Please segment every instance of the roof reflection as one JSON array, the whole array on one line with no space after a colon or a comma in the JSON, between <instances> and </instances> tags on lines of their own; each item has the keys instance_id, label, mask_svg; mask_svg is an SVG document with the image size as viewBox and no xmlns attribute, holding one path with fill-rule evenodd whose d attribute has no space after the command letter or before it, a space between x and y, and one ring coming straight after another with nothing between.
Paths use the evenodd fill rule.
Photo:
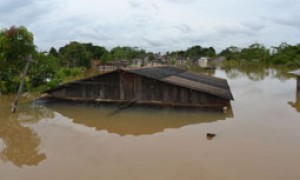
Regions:
<instances>
[{"instance_id":1,"label":"roof reflection","mask_svg":"<svg viewBox=\"0 0 300 180\"><path fill-rule=\"evenodd\" d=\"M140 135L153 134L164 131L165 129L172 128L179 128L184 126L202 123L208 123L226 119L233 116L231 108L227 110L226 114L219 112L199 112L199 110L176 110L168 109L150 108L132 107L128 109L120 111L116 111L116 106L106 106L68 103L56 102L46 103L46 107L47 107L73 120L73 122L84 125L88 127L92 127L99 131L104 130L108 132L123 135L133 135L137 136Z\"/></svg>"}]
</instances>

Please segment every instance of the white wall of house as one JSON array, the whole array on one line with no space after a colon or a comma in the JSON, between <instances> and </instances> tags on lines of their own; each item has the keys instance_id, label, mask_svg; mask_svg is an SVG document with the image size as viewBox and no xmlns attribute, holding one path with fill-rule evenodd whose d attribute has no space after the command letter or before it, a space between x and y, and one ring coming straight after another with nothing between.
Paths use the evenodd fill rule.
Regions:
<instances>
[{"instance_id":1,"label":"white wall of house","mask_svg":"<svg viewBox=\"0 0 300 180\"><path fill-rule=\"evenodd\" d=\"M198 60L198 64L199 66L204 68L208 66L208 58L204 57L202 57Z\"/></svg>"}]
</instances>

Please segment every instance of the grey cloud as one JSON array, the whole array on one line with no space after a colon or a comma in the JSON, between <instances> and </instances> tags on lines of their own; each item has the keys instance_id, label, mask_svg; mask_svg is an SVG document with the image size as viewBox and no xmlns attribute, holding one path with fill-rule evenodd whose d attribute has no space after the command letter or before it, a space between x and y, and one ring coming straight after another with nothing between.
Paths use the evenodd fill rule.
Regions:
<instances>
[{"instance_id":1,"label":"grey cloud","mask_svg":"<svg viewBox=\"0 0 300 180\"><path fill-rule=\"evenodd\" d=\"M273 22L280 25L296 28L300 28L300 17L295 15L289 18L266 18L269 19Z\"/></svg>"},{"instance_id":2,"label":"grey cloud","mask_svg":"<svg viewBox=\"0 0 300 180\"><path fill-rule=\"evenodd\" d=\"M79 34L80 35L84 37L84 39L87 39L87 41L110 41L114 40L113 36L112 36L107 33L97 31L93 30L82 30L84 31L80 31Z\"/></svg>"},{"instance_id":3,"label":"grey cloud","mask_svg":"<svg viewBox=\"0 0 300 180\"><path fill-rule=\"evenodd\" d=\"M262 17L262 19L267 21L272 22L279 25L290 27L299 28L300 26L300 14L299 12L300 4L298 0L276 0L275 2L275 6L272 8L274 13L269 13L269 14Z\"/></svg>"},{"instance_id":4,"label":"grey cloud","mask_svg":"<svg viewBox=\"0 0 300 180\"><path fill-rule=\"evenodd\" d=\"M43 20L38 21L33 24L35 37L38 43L45 43L45 45L41 47L48 49L46 48L48 48L57 44L57 42L66 42L74 40L78 40L80 36L82 31L80 31L79 24L83 27L86 26L86 19L74 16L75 17L70 17L66 19L55 19L55 18L43 21ZM55 24L55 27L50 25Z\"/></svg>"},{"instance_id":5,"label":"grey cloud","mask_svg":"<svg viewBox=\"0 0 300 180\"><path fill-rule=\"evenodd\" d=\"M129 3L130 6L134 8L137 8L142 6L141 2L139 1L134 0L130 0Z\"/></svg>"},{"instance_id":6,"label":"grey cloud","mask_svg":"<svg viewBox=\"0 0 300 180\"><path fill-rule=\"evenodd\" d=\"M86 41L96 42L94 41L102 42L109 42L116 41L119 37L120 39L119 35L118 37L113 35L113 33L112 33L108 30L106 30L111 28L106 27L100 25L100 26L92 28L88 28L88 26L84 26L84 27L78 29L76 32L82 39L86 39L84 40ZM114 27L110 27L112 28Z\"/></svg>"},{"instance_id":7,"label":"grey cloud","mask_svg":"<svg viewBox=\"0 0 300 180\"><path fill-rule=\"evenodd\" d=\"M257 34L257 32L252 30L245 27L222 27L215 29L217 30L217 34L219 34L226 37L231 36L241 35L252 36Z\"/></svg>"},{"instance_id":8,"label":"grey cloud","mask_svg":"<svg viewBox=\"0 0 300 180\"><path fill-rule=\"evenodd\" d=\"M3 13L7 13L16 12L18 9L30 6L34 3L34 0L9 0L11 1L1 2L2 4L0 7L0 11L3 15Z\"/></svg>"},{"instance_id":9,"label":"grey cloud","mask_svg":"<svg viewBox=\"0 0 300 180\"><path fill-rule=\"evenodd\" d=\"M185 24L182 24L174 27L177 29L182 33L189 33L193 30L192 29L189 25Z\"/></svg>"},{"instance_id":10,"label":"grey cloud","mask_svg":"<svg viewBox=\"0 0 300 180\"><path fill-rule=\"evenodd\" d=\"M278 8L283 9L287 9L292 8L296 5L297 5L299 1L297 0L287 0L281 1L283 0L279 0L275 1L275 6Z\"/></svg>"},{"instance_id":11,"label":"grey cloud","mask_svg":"<svg viewBox=\"0 0 300 180\"><path fill-rule=\"evenodd\" d=\"M188 38L191 43L194 44L199 44L209 41L209 40L211 37L207 35L208 36L200 35L193 35L195 36L191 36Z\"/></svg>"},{"instance_id":12,"label":"grey cloud","mask_svg":"<svg viewBox=\"0 0 300 180\"><path fill-rule=\"evenodd\" d=\"M145 38L143 39L145 43L146 41L146 44L152 47L154 46L155 47L160 47L164 45L163 41L161 40L157 40Z\"/></svg>"},{"instance_id":13,"label":"grey cloud","mask_svg":"<svg viewBox=\"0 0 300 180\"><path fill-rule=\"evenodd\" d=\"M148 10L159 10L159 6L155 3L152 1L150 1L146 3L143 1L133 0L129 0L128 2L130 7L134 8L135 9L139 9L143 11Z\"/></svg>"},{"instance_id":14,"label":"grey cloud","mask_svg":"<svg viewBox=\"0 0 300 180\"><path fill-rule=\"evenodd\" d=\"M157 6L159 5L153 2L151 4L152 8L158 11L160 10L159 6Z\"/></svg>"},{"instance_id":15,"label":"grey cloud","mask_svg":"<svg viewBox=\"0 0 300 180\"><path fill-rule=\"evenodd\" d=\"M296 0L267 0L257 1L253 0L255 5L251 6L247 11L240 7L241 3L235 0L231 1L224 0L219 2L203 0L149 0L145 1L137 0L118 0L127 3L124 7L115 8L121 4L117 3L108 3L92 0L87 2L94 2L93 7L99 6L99 13L97 12L98 8L92 8L90 13L89 11L90 6L83 7L88 4L81 1L37 0L1 0L0 13L0 25L6 27L13 25L25 25L34 35L37 42L37 46L47 49L52 46L60 47L74 40L87 42L91 42L108 47L131 45L156 51L179 49L184 49L193 45L198 44L205 46L226 46L230 44L241 45L258 40L264 42L271 43L279 41L285 41L289 42L299 38L299 34L297 30L300 26L300 15L297 10L300 3ZM124 15L117 11L114 11L114 8L124 10ZM266 18L259 18L263 16L270 16ZM205 28L200 27L205 24ZM275 37L275 34L281 34ZM175 10L170 9L171 6ZM196 17L204 17L205 19Z\"/></svg>"},{"instance_id":16,"label":"grey cloud","mask_svg":"<svg viewBox=\"0 0 300 180\"><path fill-rule=\"evenodd\" d=\"M19 1L15 0L11 2L6 4L0 8L0 20L3 24L8 26L15 25L24 25L28 26L33 23L42 19L46 13L50 12L52 7L50 2L44 1L36 1L32 0L28 1Z\"/></svg>"},{"instance_id":17,"label":"grey cloud","mask_svg":"<svg viewBox=\"0 0 300 180\"><path fill-rule=\"evenodd\" d=\"M249 31L257 31L255 32L262 31L264 28L265 30L266 25L261 23L252 21L253 22L248 22L242 23L243 26L249 29Z\"/></svg>"},{"instance_id":18,"label":"grey cloud","mask_svg":"<svg viewBox=\"0 0 300 180\"><path fill-rule=\"evenodd\" d=\"M197 1L195 0L165 0L172 3L183 3L181 4L187 3L191 3Z\"/></svg>"}]
</instances>

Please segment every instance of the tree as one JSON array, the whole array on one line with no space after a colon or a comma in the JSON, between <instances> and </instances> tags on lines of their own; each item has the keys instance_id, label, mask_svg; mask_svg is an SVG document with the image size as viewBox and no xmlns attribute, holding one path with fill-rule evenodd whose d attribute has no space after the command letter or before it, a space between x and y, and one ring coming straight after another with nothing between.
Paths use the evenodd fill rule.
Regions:
<instances>
[{"instance_id":1,"label":"tree","mask_svg":"<svg viewBox=\"0 0 300 180\"><path fill-rule=\"evenodd\" d=\"M223 49L220 53L220 55L225 57L228 60L240 60L240 48L239 48L235 46L229 46L231 47L227 47L224 51Z\"/></svg>"},{"instance_id":2,"label":"tree","mask_svg":"<svg viewBox=\"0 0 300 180\"><path fill-rule=\"evenodd\" d=\"M96 46L91 43L84 43L83 45L88 52L91 53L93 59L100 59L102 55L103 56L106 53L108 52L105 47L97 46Z\"/></svg>"},{"instance_id":3,"label":"tree","mask_svg":"<svg viewBox=\"0 0 300 180\"><path fill-rule=\"evenodd\" d=\"M197 45L198 46L194 46L192 47L187 49L186 53L186 57L193 58L201 58L199 57L203 56L202 49L202 47Z\"/></svg>"},{"instance_id":4,"label":"tree","mask_svg":"<svg viewBox=\"0 0 300 180\"><path fill-rule=\"evenodd\" d=\"M209 57L214 57L216 54L215 49L213 47L205 48L202 47L198 45L196 46L194 46L190 48L188 48L185 54L186 57L192 58ZM182 51L178 51L179 54Z\"/></svg>"},{"instance_id":5,"label":"tree","mask_svg":"<svg viewBox=\"0 0 300 180\"><path fill-rule=\"evenodd\" d=\"M148 52L146 55L149 61L151 61L155 60L155 56L153 52Z\"/></svg>"},{"instance_id":6,"label":"tree","mask_svg":"<svg viewBox=\"0 0 300 180\"><path fill-rule=\"evenodd\" d=\"M58 58L59 56L59 54L57 50L53 47L51 47L51 49L49 51L49 55L51 55Z\"/></svg>"},{"instance_id":7,"label":"tree","mask_svg":"<svg viewBox=\"0 0 300 180\"><path fill-rule=\"evenodd\" d=\"M1 62L0 71L0 92L5 93L16 92L19 82L20 78L20 74L21 74L25 66L25 58L30 54L34 55L36 52L34 43L33 38L33 34L26 29L27 28L23 26L17 27L13 26L8 29L4 29L0 31L0 64Z\"/></svg>"},{"instance_id":8,"label":"tree","mask_svg":"<svg viewBox=\"0 0 300 180\"><path fill-rule=\"evenodd\" d=\"M286 43L281 43L278 47L274 47L275 50L274 54L272 54L270 61L271 64L279 65L280 64L284 64L290 66L300 66L300 44L294 46Z\"/></svg>"},{"instance_id":9,"label":"tree","mask_svg":"<svg viewBox=\"0 0 300 180\"><path fill-rule=\"evenodd\" d=\"M101 61L102 63L106 63L112 61L113 59L113 57L111 53L107 52L101 56Z\"/></svg>"},{"instance_id":10,"label":"tree","mask_svg":"<svg viewBox=\"0 0 300 180\"><path fill-rule=\"evenodd\" d=\"M247 48L245 48L241 50L241 58L245 60L252 61L254 60L263 62L262 61L266 62L269 59L270 55L269 50L264 47L264 45L256 43L251 45Z\"/></svg>"},{"instance_id":11,"label":"tree","mask_svg":"<svg viewBox=\"0 0 300 180\"><path fill-rule=\"evenodd\" d=\"M216 54L216 52L214 48L212 47L208 47L210 48L204 48L203 51L204 56L210 57L214 57Z\"/></svg>"},{"instance_id":12,"label":"tree","mask_svg":"<svg viewBox=\"0 0 300 180\"><path fill-rule=\"evenodd\" d=\"M84 45L78 42L71 42L71 43L59 49L61 64L62 66L67 67L83 67L90 68L91 64L90 62L92 58L92 53L88 51Z\"/></svg>"},{"instance_id":13,"label":"tree","mask_svg":"<svg viewBox=\"0 0 300 180\"><path fill-rule=\"evenodd\" d=\"M142 59L146 57L146 51L142 49L140 49L136 47L116 47L112 49L110 53L112 54L114 60L121 60L123 59L131 61L133 59L138 58Z\"/></svg>"},{"instance_id":14,"label":"tree","mask_svg":"<svg viewBox=\"0 0 300 180\"><path fill-rule=\"evenodd\" d=\"M33 40L33 34L29 32L26 28L22 26L18 27L13 26L8 29L5 29L0 32L0 49L2 64L4 63L6 69L9 68L14 68L23 70L24 64L25 64L24 60L29 54L33 54L37 51L35 51L35 46Z\"/></svg>"},{"instance_id":15,"label":"tree","mask_svg":"<svg viewBox=\"0 0 300 180\"><path fill-rule=\"evenodd\" d=\"M29 75L30 83L30 87L32 88L36 88L43 85L44 91L48 83L53 80L54 77L56 72L60 69L59 63L59 59L53 55L51 54L46 55L45 53L37 53L34 57L35 63L33 63L31 68L28 74Z\"/></svg>"}]
</instances>

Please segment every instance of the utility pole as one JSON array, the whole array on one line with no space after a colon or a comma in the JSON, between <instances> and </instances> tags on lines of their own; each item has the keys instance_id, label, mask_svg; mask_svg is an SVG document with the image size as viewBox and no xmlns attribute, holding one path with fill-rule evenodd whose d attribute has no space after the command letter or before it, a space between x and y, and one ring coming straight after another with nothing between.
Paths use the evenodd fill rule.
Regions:
<instances>
[{"instance_id":1,"label":"utility pole","mask_svg":"<svg viewBox=\"0 0 300 180\"><path fill-rule=\"evenodd\" d=\"M32 57L30 54L25 60L27 61L24 72L22 75L21 80L18 91L16 97L16 98L12 106L12 108L11 112L14 113L16 112L16 108L17 108L20 97L22 93L25 79L29 68L30 64L32 61Z\"/></svg>"}]
</instances>

